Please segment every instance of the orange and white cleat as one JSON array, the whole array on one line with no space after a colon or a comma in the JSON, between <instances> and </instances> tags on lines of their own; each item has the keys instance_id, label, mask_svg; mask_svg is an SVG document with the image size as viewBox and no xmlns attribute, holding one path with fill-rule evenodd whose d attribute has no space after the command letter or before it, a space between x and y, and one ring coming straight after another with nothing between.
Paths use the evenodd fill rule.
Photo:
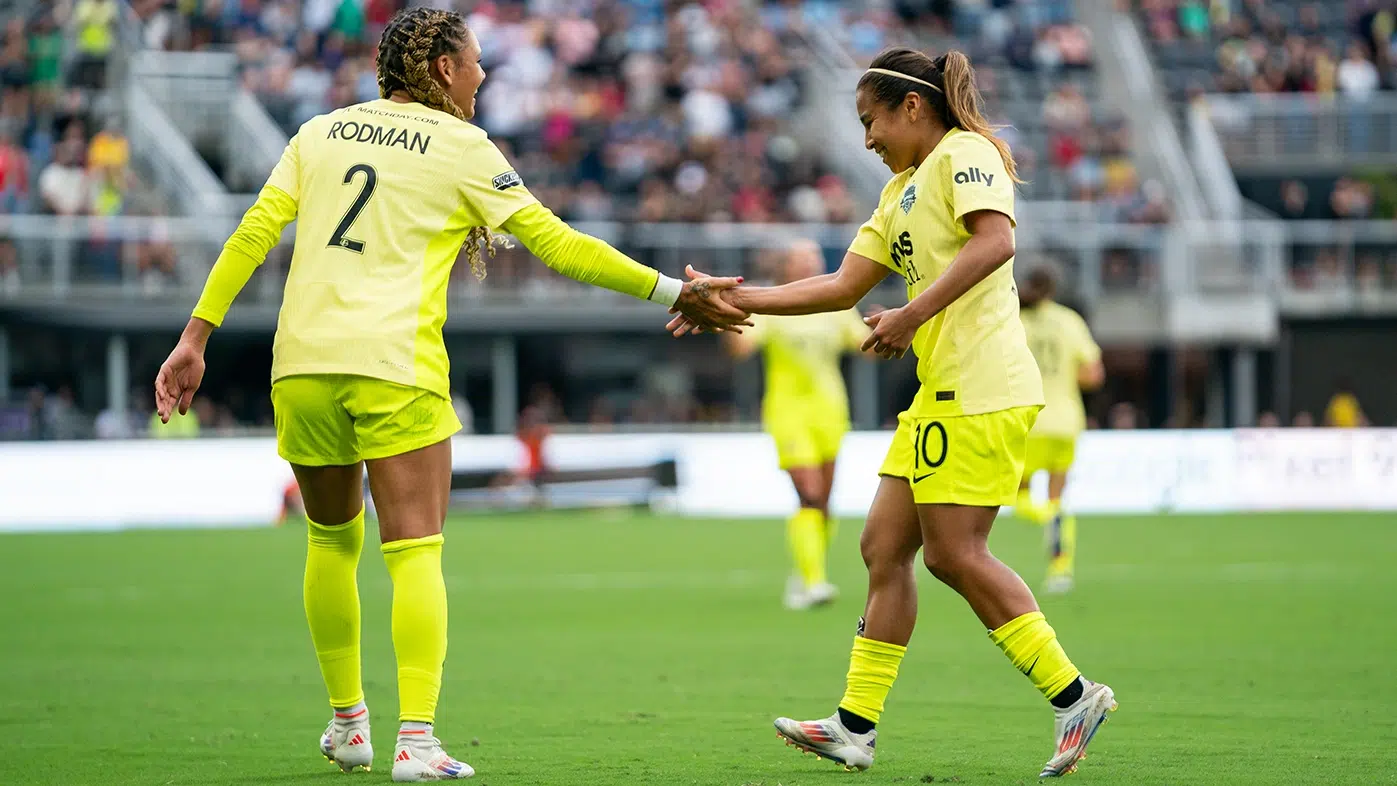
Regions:
<instances>
[{"instance_id":1,"label":"orange and white cleat","mask_svg":"<svg viewBox=\"0 0 1397 786\"><path fill-rule=\"evenodd\" d=\"M1072 773L1076 770L1078 762L1086 757L1086 749L1096 733L1118 707L1113 691L1109 686L1083 679L1085 688L1081 697L1072 705L1064 709L1055 709L1055 755L1045 765L1040 773L1039 778L1058 777Z\"/></svg>"},{"instance_id":2,"label":"orange and white cleat","mask_svg":"<svg viewBox=\"0 0 1397 786\"><path fill-rule=\"evenodd\" d=\"M373 752L370 735L369 715L365 708L352 715L342 715L337 712L320 739L320 750L326 759L340 767L346 773L353 772L357 767L367 772L371 769Z\"/></svg>"},{"instance_id":3,"label":"orange and white cleat","mask_svg":"<svg viewBox=\"0 0 1397 786\"><path fill-rule=\"evenodd\" d=\"M779 735L789 745L822 758L829 759L841 765L848 771L865 770L872 766L876 741L877 729L872 730L865 734L856 734L845 728L837 713L829 718L802 722L782 717L773 722Z\"/></svg>"}]
</instances>

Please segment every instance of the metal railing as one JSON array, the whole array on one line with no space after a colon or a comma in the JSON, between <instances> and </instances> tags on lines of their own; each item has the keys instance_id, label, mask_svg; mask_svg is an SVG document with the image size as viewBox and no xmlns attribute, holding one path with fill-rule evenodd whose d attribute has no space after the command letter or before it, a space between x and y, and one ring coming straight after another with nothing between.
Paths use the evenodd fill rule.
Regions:
<instances>
[{"instance_id":1,"label":"metal railing","mask_svg":"<svg viewBox=\"0 0 1397 786\"><path fill-rule=\"evenodd\" d=\"M832 32L823 26L817 26L804 32L813 58L808 68L812 84L807 105L803 110L802 122L796 124L793 132L803 135L808 142L818 143L824 150L826 158L842 173L849 183L852 191L863 205L873 206L891 174L872 154L864 152L864 132L854 110L856 85L863 71Z\"/></svg>"},{"instance_id":2,"label":"metal railing","mask_svg":"<svg viewBox=\"0 0 1397 786\"><path fill-rule=\"evenodd\" d=\"M130 80L125 88L126 108L126 125L134 159L166 194L171 195L181 211L188 215L214 214L222 208L222 197L227 193L226 189L152 96L137 80Z\"/></svg>"},{"instance_id":3,"label":"metal railing","mask_svg":"<svg viewBox=\"0 0 1397 786\"><path fill-rule=\"evenodd\" d=\"M1168 104L1158 83L1144 43L1134 19L1126 13L1112 13L1103 17L1089 13L1086 18L1098 29L1108 34L1100 37L1120 70L1120 86L1125 87L1124 104L1118 107L1126 113L1133 137L1143 143L1136 155L1144 169L1155 169L1167 187L1176 215L1185 219L1199 219L1205 216L1202 193L1169 112Z\"/></svg>"},{"instance_id":4,"label":"metal railing","mask_svg":"<svg viewBox=\"0 0 1397 786\"><path fill-rule=\"evenodd\" d=\"M1127 293L1161 300L1192 295L1261 295L1278 300L1283 308L1330 313L1397 308L1397 223L1389 221L1195 221L1156 226L1094 221L1070 204L1041 203L1025 209L1017 234L1019 272L1048 262L1062 271L1065 289L1090 304L1110 295ZM18 266L14 275L0 277L0 299L32 296L48 301L89 297L151 303L186 301L196 295L232 226L230 222L180 217L63 217L32 215L0 215L0 243L13 243ZM822 249L829 269L838 265L858 225L734 224L638 224L578 222L576 228L611 243L637 259L677 277L688 263L707 273L755 278L776 274L780 250L796 239L814 240ZM548 269L516 242L489 260L485 282L475 281L463 259L456 264L450 292L455 299L542 305L550 309L601 302L620 296L573 282ZM291 259L293 231L289 231L253 279L242 298L267 305L278 304ZM902 282L890 275L880 296L896 295Z\"/></svg>"},{"instance_id":5,"label":"metal railing","mask_svg":"<svg viewBox=\"0 0 1397 786\"><path fill-rule=\"evenodd\" d=\"M1244 214L1244 201L1215 126L1209 119L1206 105L1196 104L1189 108L1187 115L1190 143L1190 157L1202 191L1205 196L1213 218L1221 220L1233 220L1242 218Z\"/></svg>"},{"instance_id":6,"label":"metal railing","mask_svg":"<svg viewBox=\"0 0 1397 786\"><path fill-rule=\"evenodd\" d=\"M217 255L224 236L206 221L184 218L146 217L62 217L38 215L0 215L0 237L14 245L16 268L7 280L0 280L0 292L9 297L36 295L46 298L117 297L140 301L197 291Z\"/></svg>"},{"instance_id":7,"label":"metal railing","mask_svg":"<svg viewBox=\"0 0 1397 786\"><path fill-rule=\"evenodd\" d=\"M231 189L255 195L283 153L289 139L257 100L237 83L237 56L224 52L162 52L143 50L133 55L130 86L164 118L167 133L195 155L191 158L183 155L165 165L186 172L185 178L197 177L207 192L201 198L201 208L207 216L241 215L236 205L253 200L228 193ZM214 175L208 161L222 169L223 180Z\"/></svg>"},{"instance_id":8,"label":"metal railing","mask_svg":"<svg viewBox=\"0 0 1397 786\"><path fill-rule=\"evenodd\" d=\"M1333 95L1213 95L1206 98L1204 118L1211 124L1232 167L1258 173L1271 172L1300 175L1316 171L1373 167L1389 169L1397 165L1397 98L1379 94L1362 100Z\"/></svg>"},{"instance_id":9,"label":"metal railing","mask_svg":"<svg viewBox=\"0 0 1397 786\"><path fill-rule=\"evenodd\" d=\"M254 193L258 191L280 159L289 141L288 137L270 116L262 104L246 89L239 88L232 101L229 126L226 131L228 161L227 165L230 184L240 193Z\"/></svg>"}]
</instances>

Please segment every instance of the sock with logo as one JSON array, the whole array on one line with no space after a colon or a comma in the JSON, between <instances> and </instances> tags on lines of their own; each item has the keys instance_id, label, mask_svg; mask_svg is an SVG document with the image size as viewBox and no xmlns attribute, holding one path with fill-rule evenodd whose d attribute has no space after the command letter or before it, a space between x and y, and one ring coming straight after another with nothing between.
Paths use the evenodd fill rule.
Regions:
<instances>
[{"instance_id":1,"label":"sock with logo","mask_svg":"<svg viewBox=\"0 0 1397 786\"><path fill-rule=\"evenodd\" d=\"M397 660L400 710L399 720L431 724L434 720L447 646L447 601L441 566L443 535L437 534L423 538L390 541L381 546L393 586L392 617L392 637Z\"/></svg>"},{"instance_id":2,"label":"sock with logo","mask_svg":"<svg viewBox=\"0 0 1397 786\"><path fill-rule=\"evenodd\" d=\"M1080 673L1068 658L1058 641L1054 630L1038 610L1015 618L989 634L992 640L1005 654L1016 668L1030 679L1038 690L1051 701L1064 692L1079 679Z\"/></svg>"},{"instance_id":3,"label":"sock with logo","mask_svg":"<svg viewBox=\"0 0 1397 786\"><path fill-rule=\"evenodd\" d=\"M844 697L839 704L841 722L852 732L865 733L878 723L888 694L897 677L900 663L907 651L906 647L856 636L852 650Z\"/></svg>"},{"instance_id":4,"label":"sock with logo","mask_svg":"<svg viewBox=\"0 0 1397 786\"><path fill-rule=\"evenodd\" d=\"M361 676L360 625L360 603L357 585L357 568L364 538L364 514L362 510L355 518L343 524L326 526L307 520L308 545L303 585L304 606L313 644L332 707L349 708L360 706L364 698Z\"/></svg>"}]
</instances>

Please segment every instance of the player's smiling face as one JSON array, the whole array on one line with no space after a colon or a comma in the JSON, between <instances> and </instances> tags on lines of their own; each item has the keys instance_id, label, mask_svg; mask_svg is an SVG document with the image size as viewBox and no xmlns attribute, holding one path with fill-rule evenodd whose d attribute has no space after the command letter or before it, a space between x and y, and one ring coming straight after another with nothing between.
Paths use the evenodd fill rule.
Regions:
<instances>
[{"instance_id":1,"label":"player's smiling face","mask_svg":"<svg viewBox=\"0 0 1397 786\"><path fill-rule=\"evenodd\" d=\"M453 56L444 56L449 62L441 62L441 82L446 93L468 118L474 118L476 95L485 78L485 74L480 64L481 48L473 32L468 32L466 46Z\"/></svg>"},{"instance_id":2,"label":"player's smiling face","mask_svg":"<svg viewBox=\"0 0 1397 786\"><path fill-rule=\"evenodd\" d=\"M908 107L907 103L891 108L881 105L869 90L860 89L856 95L856 107L860 121L865 130L865 147L878 155L893 173L899 173L913 166L917 145L918 130L914 116L916 112Z\"/></svg>"}]
</instances>

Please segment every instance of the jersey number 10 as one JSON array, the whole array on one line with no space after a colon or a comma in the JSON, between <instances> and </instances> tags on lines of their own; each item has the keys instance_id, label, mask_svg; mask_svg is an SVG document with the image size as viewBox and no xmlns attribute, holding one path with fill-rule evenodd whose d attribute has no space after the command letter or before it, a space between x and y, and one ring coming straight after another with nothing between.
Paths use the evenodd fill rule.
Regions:
<instances>
[{"instance_id":1,"label":"jersey number 10","mask_svg":"<svg viewBox=\"0 0 1397 786\"><path fill-rule=\"evenodd\" d=\"M352 183L356 173L363 173L365 177L362 189L336 228L328 244L331 247L342 248L361 255L365 249L365 242L347 237L347 234L361 213L366 207L376 188L377 180L376 170L368 164L356 164L347 171L343 183L347 185Z\"/></svg>"}]
</instances>

